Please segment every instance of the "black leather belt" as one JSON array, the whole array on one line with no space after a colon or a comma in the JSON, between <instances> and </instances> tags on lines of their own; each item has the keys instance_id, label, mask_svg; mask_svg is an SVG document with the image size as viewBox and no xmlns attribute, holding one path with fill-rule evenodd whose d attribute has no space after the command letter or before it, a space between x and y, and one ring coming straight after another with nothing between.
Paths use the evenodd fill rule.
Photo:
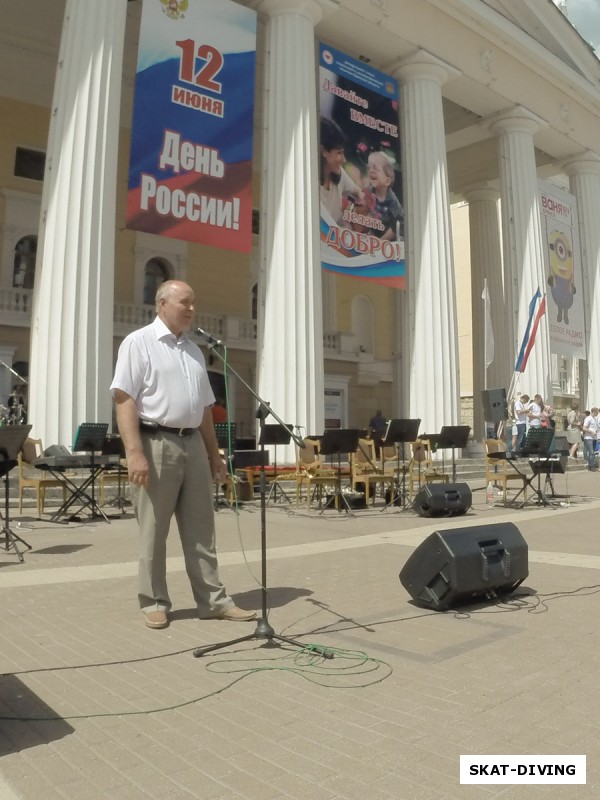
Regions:
<instances>
[{"instance_id":1,"label":"black leather belt","mask_svg":"<svg viewBox=\"0 0 600 800\"><path fill-rule=\"evenodd\" d=\"M165 426L157 423L146 421L140 421L140 429L150 433L155 433L159 431L173 434L184 437L192 434L199 429L195 428L180 428Z\"/></svg>"}]
</instances>

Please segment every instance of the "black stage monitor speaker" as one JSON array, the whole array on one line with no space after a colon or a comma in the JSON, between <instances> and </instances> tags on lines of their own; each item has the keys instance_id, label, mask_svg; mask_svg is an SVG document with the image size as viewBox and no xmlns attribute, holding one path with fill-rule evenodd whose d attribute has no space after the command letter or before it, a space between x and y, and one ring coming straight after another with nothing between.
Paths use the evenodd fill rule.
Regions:
<instances>
[{"instance_id":1,"label":"black stage monitor speaker","mask_svg":"<svg viewBox=\"0 0 600 800\"><path fill-rule=\"evenodd\" d=\"M481 394L485 421L490 422L497 422L508 419L508 408L506 395L506 391L503 387L502 389L497 389L483 390Z\"/></svg>"},{"instance_id":2,"label":"black stage monitor speaker","mask_svg":"<svg viewBox=\"0 0 600 800\"><path fill-rule=\"evenodd\" d=\"M453 516L465 514L472 504L472 493L467 483L428 483L421 488L414 498L412 506L419 516L428 517Z\"/></svg>"},{"instance_id":3,"label":"black stage monitor speaker","mask_svg":"<svg viewBox=\"0 0 600 800\"><path fill-rule=\"evenodd\" d=\"M528 547L517 527L511 523L500 523L443 531L436 531L424 540L407 561L399 575L402 586L418 604L441 611L451 606L475 601L483 598L492 599L496 596L514 591L528 575Z\"/></svg>"}]
</instances>

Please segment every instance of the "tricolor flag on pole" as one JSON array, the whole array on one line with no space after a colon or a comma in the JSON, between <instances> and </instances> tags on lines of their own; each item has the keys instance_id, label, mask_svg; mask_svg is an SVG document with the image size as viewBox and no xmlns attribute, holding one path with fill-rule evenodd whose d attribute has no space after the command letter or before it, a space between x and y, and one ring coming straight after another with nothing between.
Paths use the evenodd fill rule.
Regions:
<instances>
[{"instance_id":1,"label":"tricolor flag on pole","mask_svg":"<svg viewBox=\"0 0 600 800\"><path fill-rule=\"evenodd\" d=\"M546 296L542 296L539 286L529 305L529 315L527 325L521 346L515 367L515 372L523 373L526 368L528 359L534 344L536 335L541 318L545 312L546 308Z\"/></svg>"},{"instance_id":2,"label":"tricolor flag on pole","mask_svg":"<svg viewBox=\"0 0 600 800\"><path fill-rule=\"evenodd\" d=\"M484 279L484 286L482 296L484 303L484 359L486 368L490 366L494 359L494 339L491 315L490 299L486 279Z\"/></svg>"}]
</instances>

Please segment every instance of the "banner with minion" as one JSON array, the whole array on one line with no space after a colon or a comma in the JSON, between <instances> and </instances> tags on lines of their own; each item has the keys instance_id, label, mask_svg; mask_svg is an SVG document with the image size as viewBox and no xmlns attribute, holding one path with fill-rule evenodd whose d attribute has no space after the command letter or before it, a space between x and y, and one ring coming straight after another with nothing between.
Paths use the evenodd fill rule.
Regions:
<instances>
[{"instance_id":1,"label":"banner with minion","mask_svg":"<svg viewBox=\"0 0 600 800\"><path fill-rule=\"evenodd\" d=\"M574 196L547 182L539 181L542 216L542 229L546 239L547 311L551 353L577 358L585 358L585 332L582 279L576 201Z\"/></svg>"},{"instance_id":2,"label":"banner with minion","mask_svg":"<svg viewBox=\"0 0 600 800\"><path fill-rule=\"evenodd\" d=\"M404 227L398 109L399 91L396 79L321 43L319 73L320 234L322 267L327 270L401 289L405 287Z\"/></svg>"},{"instance_id":3,"label":"banner with minion","mask_svg":"<svg viewBox=\"0 0 600 800\"><path fill-rule=\"evenodd\" d=\"M127 228L248 253L252 247L252 150L256 45L256 13L230 0L144 0L142 13L136 77L126 218Z\"/></svg>"}]
</instances>

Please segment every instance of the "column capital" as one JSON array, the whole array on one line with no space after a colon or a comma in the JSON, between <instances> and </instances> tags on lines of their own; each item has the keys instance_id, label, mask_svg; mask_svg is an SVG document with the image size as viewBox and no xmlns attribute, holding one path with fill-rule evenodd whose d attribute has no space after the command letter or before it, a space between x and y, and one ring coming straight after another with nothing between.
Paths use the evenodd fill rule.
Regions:
<instances>
[{"instance_id":1,"label":"column capital","mask_svg":"<svg viewBox=\"0 0 600 800\"><path fill-rule=\"evenodd\" d=\"M516 106L487 119L486 121L492 133L499 135L506 132L513 133L526 133L535 134L539 129L547 126L547 122L529 110L522 106Z\"/></svg>"},{"instance_id":2,"label":"column capital","mask_svg":"<svg viewBox=\"0 0 600 800\"><path fill-rule=\"evenodd\" d=\"M252 4L257 11L271 17L281 15L297 15L305 17L310 20L313 25L317 24L324 18L340 8L340 4L339 0L258 0Z\"/></svg>"},{"instance_id":3,"label":"column capital","mask_svg":"<svg viewBox=\"0 0 600 800\"><path fill-rule=\"evenodd\" d=\"M460 71L423 49L418 49L412 54L385 67L384 71L403 81L426 78L436 80L441 86L450 79L461 75Z\"/></svg>"},{"instance_id":4,"label":"column capital","mask_svg":"<svg viewBox=\"0 0 600 800\"><path fill-rule=\"evenodd\" d=\"M481 184L483 185L473 185L465 189L462 193L465 200L469 203L474 203L480 201L484 201L497 202L500 198L500 191L492 186Z\"/></svg>"},{"instance_id":5,"label":"column capital","mask_svg":"<svg viewBox=\"0 0 600 800\"><path fill-rule=\"evenodd\" d=\"M600 155L589 150L570 158L562 164L562 168L569 177L582 174L591 174L600 175Z\"/></svg>"}]
</instances>

